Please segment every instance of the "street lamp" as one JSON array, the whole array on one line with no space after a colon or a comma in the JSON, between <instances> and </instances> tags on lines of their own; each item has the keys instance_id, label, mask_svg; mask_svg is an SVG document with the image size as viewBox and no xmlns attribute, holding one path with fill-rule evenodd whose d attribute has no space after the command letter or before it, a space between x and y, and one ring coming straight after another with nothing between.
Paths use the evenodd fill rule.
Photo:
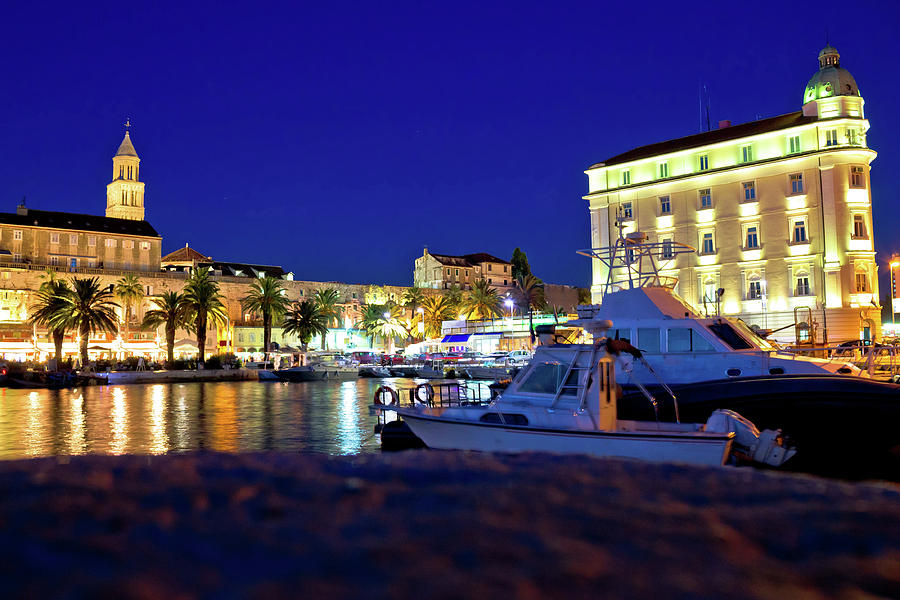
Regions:
<instances>
[{"instance_id":1,"label":"street lamp","mask_svg":"<svg viewBox=\"0 0 900 600\"><path fill-rule=\"evenodd\" d=\"M509 317L512 318L512 311L514 304L512 300L508 297L504 300L504 304L509 310Z\"/></svg>"},{"instance_id":2,"label":"street lamp","mask_svg":"<svg viewBox=\"0 0 900 600\"><path fill-rule=\"evenodd\" d=\"M896 324L895 309L896 286L895 273L896 266L900 266L900 258L895 255L892 258L889 264L891 283L891 302L892 324Z\"/></svg>"}]
</instances>

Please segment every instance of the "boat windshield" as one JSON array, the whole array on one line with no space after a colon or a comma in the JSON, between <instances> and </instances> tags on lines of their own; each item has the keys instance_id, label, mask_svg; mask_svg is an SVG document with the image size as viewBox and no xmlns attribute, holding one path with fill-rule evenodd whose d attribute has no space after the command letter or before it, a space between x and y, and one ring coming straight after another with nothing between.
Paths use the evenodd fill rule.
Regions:
<instances>
[{"instance_id":1,"label":"boat windshield","mask_svg":"<svg viewBox=\"0 0 900 600\"><path fill-rule=\"evenodd\" d=\"M741 319L737 319L728 322L744 337L749 340L762 350L772 351L776 350L775 346L770 342L760 336L755 332Z\"/></svg>"},{"instance_id":2,"label":"boat windshield","mask_svg":"<svg viewBox=\"0 0 900 600\"><path fill-rule=\"evenodd\" d=\"M562 384L569 366L559 362L553 361L534 365L527 375L526 379L519 385L519 391L527 393L550 394L555 394ZM575 395L576 391L574 386L577 382L578 371L572 371L569 375L569 385L563 389L561 395Z\"/></svg>"},{"instance_id":3,"label":"boat windshield","mask_svg":"<svg viewBox=\"0 0 900 600\"><path fill-rule=\"evenodd\" d=\"M753 348L752 344L745 339L727 322L722 319L717 322L709 325L709 329L719 337L723 341L734 350L741 350Z\"/></svg>"}]
</instances>

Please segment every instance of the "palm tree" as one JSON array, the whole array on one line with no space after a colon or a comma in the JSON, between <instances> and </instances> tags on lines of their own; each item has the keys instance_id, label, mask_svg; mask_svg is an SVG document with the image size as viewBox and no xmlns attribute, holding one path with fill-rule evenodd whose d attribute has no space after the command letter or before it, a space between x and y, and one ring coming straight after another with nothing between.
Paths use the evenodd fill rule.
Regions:
<instances>
[{"instance_id":1,"label":"palm tree","mask_svg":"<svg viewBox=\"0 0 900 600\"><path fill-rule=\"evenodd\" d=\"M409 308L413 316L415 317L416 309L420 307L425 296L423 290L416 286L414 286L405 290L402 296L402 302L403 306Z\"/></svg>"},{"instance_id":2,"label":"palm tree","mask_svg":"<svg viewBox=\"0 0 900 600\"><path fill-rule=\"evenodd\" d=\"M172 291L167 291L151 300L158 308L146 311L141 328L148 329L155 328L164 323L167 349L167 358L168 368L172 368L174 361L174 349L175 337L177 329L186 325L186 318L183 302L179 293Z\"/></svg>"},{"instance_id":3,"label":"palm tree","mask_svg":"<svg viewBox=\"0 0 900 600\"><path fill-rule=\"evenodd\" d=\"M241 306L243 310L262 314L263 318L265 359L267 361L271 343L271 332L273 320L281 318L289 308L289 302L285 296L286 292L280 279L270 276L254 281L248 292L241 300Z\"/></svg>"},{"instance_id":4,"label":"palm tree","mask_svg":"<svg viewBox=\"0 0 900 600\"><path fill-rule=\"evenodd\" d=\"M365 332L369 339L370 343L370 347L374 348L374 338L377 334L379 321L383 319L383 315L387 307L383 305L378 305L370 304L365 306L359 321L357 322L356 327Z\"/></svg>"},{"instance_id":5,"label":"palm tree","mask_svg":"<svg viewBox=\"0 0 900 600\"><path fill-rule=\"evenodd\" d=\"M463 294L461 288L456 284L452 284L449 289L444 292L444 297L446 298L447 304L451 311L452 312L456 313L459 309L463 299Z\"/></svg>"},{"instance_id":6,"label":"palm tree","mask_svg":"<svg viewBox=\"0 0 900 600\"><path fill-rule=\"evenodd\" d=\"M535 337L533 326L532 314L532 310L539 307L543 300L543 283L533 275L529 274L520 277L514 281L515 293L523 310L528 310L529 326L532 344L534 343Z\"/></svg>"},{"instance_id":7,"label":"palm tree","mask_svg":"<svg viewBox=\"0 0 900 600\"><path fill-rule=\"evenodd\" d=\"M386 346L386 353L390 355L393 351L393 343L395 338L399 338L406 337L408 333L401 320L405 312L401 307L394 305L387 305L377 321L374 328L374 332L385 340Z\"/></svg>"},{"instance_id":8,"label":"palm tree","mask_svg":"<svg viewBox=\"0 0 900 600\"><path fill-rule=\"evenodd\" d=\"M442 321L454 318L454 310L449 304L446 296L431 296L424 298L422 305L424 312L425 331L426 337L433 338L440 337Z\"/></svg>"},{"instance_id":9,"label":"palm tree","mask_svg":"<svg viewBox=\"0 0 900 600\"><path fill-rule=\"evenodd\" d=\"M89 338L92 333L101 332L117 333L118 329L117 317L115 310L119 305L113 301L113 293L106 287L101 285L98 277L91 278L72 278L72 289L62 297L63 301L60 319L78 331L80 336L80 354L82 366L86 366L88 362L88 346Z\"/></svg>"},{"instance_id":10,"label":"palm tree","mask_svg":"<svg viewBox=\"0 0 900 600\"><path fill-rule=\"evenodd\" d=\"M467 295L463 304L464 310L469 317L474 315L478 318L483 319L492 318L501 315L501 302L496 290L483 278L474 282L473 286Z\"/></svg>"},{"instance_id":11,"label":"palm tree","mask_svg":"<svg viewBox=\"0 0 900 600\"><path fill-rule=\"evenodd\" d=\"M48 327L54 344L57 369L61 363L62 357L62 347L66 330L69 325L65 318L65 298L71 291L66 281L51 277L40 285L37 294L37 300L30 310L29 324Z\"/></svg>"},{"instance_id":12,"label":"palm tree","mask_svg":"<svg viewBox=\"0 0 900 600\"><path fill-rule=\"evenodd\" d=\"M187 281L182 291L182 306L185 312L187 328L196 334L198 345L198 368L205 366L206 331L210 323L219 324L226 322L227 318L218 283L211 279L209 267L204 267L194 271Z\"/></svg>"},{"instance_id":13,"label":"palm tree","mask_svg":"<svg viewBox=\"0 0 900 600\"><path fill-rule=\"evenodd\" d=\"M133 303L139 303L144 296L144 291L138 276L130 272L115 282L114 293L116 298L120 300L124 309L124 317L123 321L126 334L127 334L130 315L130 309Z\"/></svg>"},{"instance_id":14,"label":"palm tree","mask_svg":"<svg viewBox=\"0 0 900 600\"><path fill-rule=\"evenodd\" d=\"M307 349L307 345L314 336L327 332L328 328L325 317L320 313L314 301L310 300L305 300L299 303L295 303L286 313L282 323L282 330L285 335L294 334L300 339L304 353Z\"/></svg>"},{"instance_id":15,"label":"palm tree","mask_svg":"<svg viewBox=\"0 0 900 600\"><path fill-rule=\"evenodd\" d=\"M327 329L333 325L334 320L340 318L341 314L341 310L338 304L340 298L338 290L330 288L317 290L313 299L320 314L325 319L326 329L321 334L322 340L321 349L326 350L326 339Z\"/></svg>"}]
</instances>

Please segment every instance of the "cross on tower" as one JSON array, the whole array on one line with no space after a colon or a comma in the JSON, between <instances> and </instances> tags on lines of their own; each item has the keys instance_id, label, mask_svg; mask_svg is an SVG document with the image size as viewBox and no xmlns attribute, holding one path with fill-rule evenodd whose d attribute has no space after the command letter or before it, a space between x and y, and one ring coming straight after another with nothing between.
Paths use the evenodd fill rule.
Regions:
<instances>
[{"instance_id":1,"label":"cross on tower","mask_svg":"<svg viewBox=\"0 0 900 600\"><path fill-rule=\"evenodd\" d=\"M128 118L127 117L126 122L124 125L126 129L127 132L131 125L130 122L130 118Z\"/></svg>"}]
</instances>

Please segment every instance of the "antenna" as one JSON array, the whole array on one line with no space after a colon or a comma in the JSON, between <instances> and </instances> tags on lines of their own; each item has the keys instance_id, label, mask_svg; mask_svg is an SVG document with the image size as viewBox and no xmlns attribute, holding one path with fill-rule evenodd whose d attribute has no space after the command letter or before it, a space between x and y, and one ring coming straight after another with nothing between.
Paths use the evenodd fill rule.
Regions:
<instances>
[{"instance_id":1,"label":"antenna","mask_svg":"<svg viewBox=\"0 0 900 600\"><path fill-rule=\"evenodd\" d=\"M700 132L711 131L709 103L709 93L706 84L701 84L699 88L700 120Z\"/></svg>"}]
</instances>

